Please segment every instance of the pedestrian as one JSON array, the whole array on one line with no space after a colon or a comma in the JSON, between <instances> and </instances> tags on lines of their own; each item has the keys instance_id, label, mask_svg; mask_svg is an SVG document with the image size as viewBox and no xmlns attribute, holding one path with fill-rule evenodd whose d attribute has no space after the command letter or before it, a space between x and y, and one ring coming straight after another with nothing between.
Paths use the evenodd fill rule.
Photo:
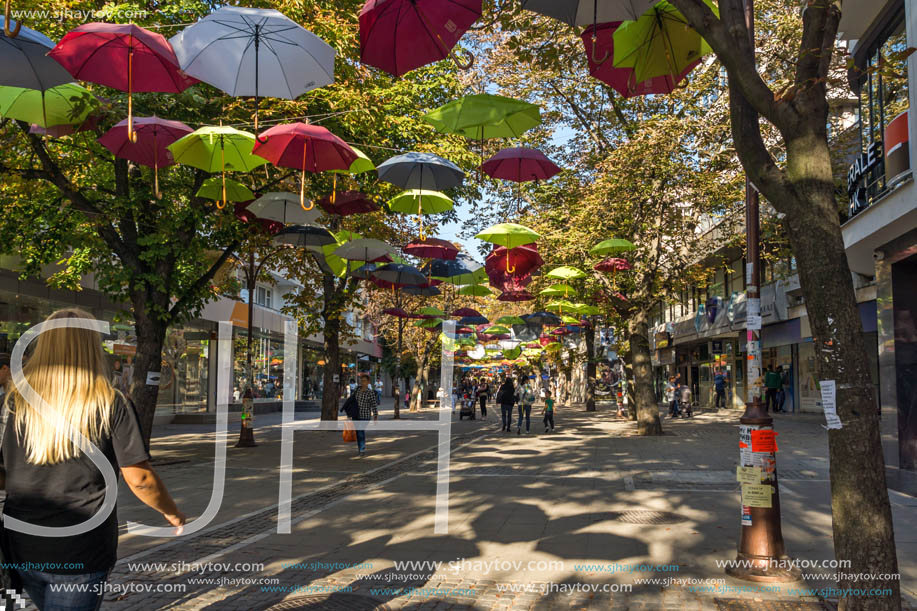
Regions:
<instances>
[{"instance_id":1,"label":"pedestrian","mask_svg":"<svg viewBox=\"0 0 917 611\"><path fill-rule=\"evenodd\" d=\"M486 405L490 390L489 385L486 380L482 379L478 383L476 391L480 407L481 415L482 419L486 419L487 412L486 411Z\"/></svg>"},{"instance_id":2,"label":"pedestrian","mask_svg":"<svg viewBox=\"0 0 917 611\"><path fill-rule=\"evenodd\" d=\"M506 376L498 392L497 399L501 407L502 427L501 432L510 432L512 421L512 411L515 400L515 391L511 376Z\"/></svg>"},{"instance_id":3,"label":"pedestrian","mask_svg":"<svg viewBox=\"0 0 917 611\"><path fill-rule=\"evenodd\" d=\"M105 516L106 482L102 473L80 446L58 430L58 426L77 432L101 451L97 456L123 475L126 485L140 501L159 512L167 523L181 530L186 520L149 462L150 458L132 402L111 383L112 378L97 330L69 327L49 329L37 337L33 354L22 372L33 392L45 402L39 409L31 405L13 383L0 408L3 477L6 493L3 515L41 527L72 527L84 524L92 517L101 514L101 522L82 533L51 537L25 533L6 527L3 532L4 561L9 562L35 606L43 610L92 611L100 607L106 582L117 558L118 524L116 505ZM51 314L47 320L92 319L91 314L79 309L64 309ZM57 422L48 418L47 409L57 416Z\"/></svg>"},{"instance_id":4,"label":"pedestrian","mask_svg":"<svg viewBox=\"0 0 917 611\"><path fill-rule=\"evenodd\" d=\"M715 398L715 408L719 409L722 402L722 407L726 408L725 385L726 378L722 369L718 367L714 376Z\"/></svg>"},{"instance_id":5,"label":"pedestrian","mask_svg":"<svg viewBox=\"0 0 917 611\"><path fill-rule=\"evenodd\" d=\"M10 360L10 355L7 353L0 353L0 402L8 391L9 393L9 388L11 379Z\"/></svg>"},{"instance_id":6,"label":"pedestrian","mask_svg":"<svg viewBox=\"0 0 917 611\"><path fill-rule=\"evenodd\" d=\"M668 381L665 391L665 399L668 404L668 413L670 417L675 418L679 417L679 408L678 403L679 399L678 392L678 388L676 385L676 378L672 375Z\"/></svg>"},{"instance_id":7,"label":"pedestrian","mask_svg":"<svg viewBox=\"0 0 917 611\"><path fill-rule=\"evenodd\" d=\"M776 392L776 412L785 413L784 406L786 399L786 393L785 389L787 381L782 365L777 367L776 372L780 379L780 385Z\"/></svg>"},{"instance_id":8,"label":"pedestrian","mask_svg":"<svg viewBox=\"0 0 917 611\"><path fill-rule=\"evenodd\" d=\"M530 418L532 407L536 399L533 387L526 378L520 389L519 394L520 401L518 411L519 409L518 418L517 435L521 435L521 431L523 415L525 416L525 431L528 435L530 431Z\"/></svg>"},{"instance_id":9,"label":"pedestrian","mask_svg":"<svg viewBox=\"0 0 917 611\"><path fill-rule=\"evenodd\" d=\"M383 384L381 379L377 379L374 386L377 398L377 405L381 405L382 392L383 388Z\"/></svg>"},{"instance_id":10,"label":"pedestrian","mask_svg":"<svg viewBox=\"0 0 917 611\"><path fill-rule=\"evenodd\" d=\"M454 415L457 403L461 407L461 398L462 394L461 383L460 381L453 387L452 400L452 411Z\"/></svg>"},{"instance_id":11,"label":"pedestrian","mask_svg":"<svg viewBox=\"0 0 917 611\"><path fill-rule=\"evenodd\" d=\"M779 411L777 407L777 392L782 386L781 375L774 369L772 365L767 365L766 372L764 377L765 395L765 410L767 411L771 409L775 412Z\"/></svg>"},{"instance_id":12,"label":"pedestrian","mask_svg":"<svg viewBox=\"0 0 917 611\"><path fill-rule=\"evenodd\" d=\"M686 417L693 417L692 394L691 388L686 384L682 384L678 391L680 408L684 410Z\"/></svg>"},{"instance_id":13,"label":"pedestrian","mask_svg":"<svg viewBox=\"0 0 917 611\"><path fill-rule=\"evenodd\" d=\"M366 373L359 376L359 385L352 396L356 401L358 410L356 420L361 421L378 420L378 404L374 390L369 386L370 378ZM361 458L365 457L366 432L364 428L357 427L356 432L358 451Z\"/></svg>"},{"instance_id":14,"label":"pedestrian","mask_svg":"<svg viewBox=\"0 0 917 611\"><path fill-rule=\"evenodd\" d=\"M553 432L555 427L554 416L555 406L554 399L552 398L550 390L546 390L545 394L543 414L543 420L545 428L545 433L548 433L550 424L550 431Z\"/></svg>"}]
</instances>

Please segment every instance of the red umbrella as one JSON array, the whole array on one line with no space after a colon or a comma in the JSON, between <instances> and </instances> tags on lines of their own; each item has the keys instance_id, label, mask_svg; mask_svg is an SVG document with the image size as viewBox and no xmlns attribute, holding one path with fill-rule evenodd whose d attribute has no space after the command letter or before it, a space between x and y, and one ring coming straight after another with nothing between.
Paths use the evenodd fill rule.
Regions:
<instances>
[{"instance_id":1,"label":"red umbrella","mask_svg":"<svg viewBox=\"0 0 917 611\"><path fill-rule=\"evenodd\" d=\"M476 317L482 317L482 314L476 310L471 308L464 307L456 310L452 312L451 316L460 318L473 316Z\"/></svg>"},{"instance_id":2,"label":"red umbrella","mask_svg":"<svg viewBox=\"0 0 917 611\"><path fill-rule=\"evenodd\" d=\"M512 292L522 290L531 283L532 277L530 272L522 275L516 274L508 274L503 269L488 274L491 286L503 292Z\"/></svg>"},{"instance_id":3,"label":"red umbrella","mask_svg":"<svg viewBox=\"0 0 917 611\"><path fill-rule=\"evenodd\" d=\"M144 92L181 92L199 81L182 72L172 47L163 36L132 24L121 24L92 22L82 25L67 33L63 38L48 54L77 79L92 82L128 93L128 134L133 134L132 94L134 90Z\"/></svg>"},{"instance_id":4,"label":"red umbrella","mask_svg":"<svg viewBox=\"0 0 917 611\"><path fill-rule=\"evenodd\" d=\"M604 272L611 272L613 279L613 288L616 288L615 281L615 276L617 271L626 271L631 269L631 264L625 259L612 257L604 260L594 266L593 269Z\"/></svg>"},{"instance_id":5,"label":"red umbrella","mask_svg":"<svg viewBox=\"0 0 917 611\"><path fill-rule=\"evenodd\" d=\"M174 161L167 146L194 130L182 122L153 117L138 117L133 122L133 133L129 120L122 120L97 140L116 156L154 169L154 192L159 198L158 175L158 168L172 165Z\"/></svg>"},{"instance_id":6,"label":"red umbrella","mask_svg":"<svg viewBox=\"0 0 917 611\"><path fill-rule=\"evenodd\" d=\"M234 215L245 223L259 228L267 234L272 235L279 233L285 226L281 223L268 219L258 217L246 208L252 202L235 202L234 207Z\"/></svg>"},{"instance_id":7,"label":"red umbrella","mask_svg":"<svg viewBox=\"0 0 917 611\"><path fill-rule=\"evenodd\" d=\"M470 67L472 58L465 63L460 63L452 50L464 33L482 15L482 0L368 0L361 10L359 16L361 63L377 67L398 77L418 67L443 59L451 54L458 65L464 68Z\"/></svg>"},{"instance_id":8,"label":"red umbrella","mask_svg":"<svg viewBox=\"0 0 917 611\"><path fill-rule=\"evenodd\" d=\"M382 313L387 315L394 316L398 318L408 319L415 318L415 316L407 312L401 308L386 308Z\"/></svg>"},{"instance_id":9,"label":"red umbrella","mask_svg":"<svg viewBox=\"0 0 917 611\"><path fill-rule=\"evenodd\" d=\"M276 166L301 170L301 205L306 210L310 210L315 204L305 207L305 172L309 171L314 173L332 170L347 170L358 157L356 152L345 142L324 127L298 123L277 125L261 133L257 139L252 152L268 160ZM330 201L334 203L336 197L333 190Z\"/></svg>"},{"instance_id":10,"label":"red umbrella","mask_svg":"<svg viewBox=\"0 0 917 611\"><path fill-rule=\"evenodd\" d=\"M586 51L590 73L593 77L609 85L625 98L650 94L667 94L672 92L678 85L698 64L700 60L690 64L675 80L669 75L655 77L639 83L635 82L633 68L615 68L611 60L614 56L613 34L622 22L610 22L599 24L596 28L588 26L581 35ZM593 50L593 32L595 32L595 41ZM596 58L606 58L597 63Z\"/></svg>"},{"instance_id":11,"label":"red umbrella","mask_svg":"<svg viewBox=\"0 0 917 611\"><path fill-rule=\"evenodd\" d=\"M503 179L518 182L526 182L534 180L546 180L559 173L561 169L543 154L539 151L531 148L518 147L501 150L482 164L481 168L485 173L493 178Z\"/></svg>"},{"instance_id":12,"label":"red umbrella","mask_svg":"<svg viewBox=\"0 0 917 611\"><path fill-rule=\"evenodd\" d=\"M485 260L485 270L489 274L511 269L515 275L524 275L530 273L539 268L544 262L538 252L538 248L536 242L509 249L503 246L498 246L494 248Z\"/></svg>"},{"instance_id":13,"label":"red umbrella","mask_svg":"<svg viewBox=\"0 0 917 611\"><path fill-rule=\"evenodd\" d=\"M544 335L539 338L539 342L541 346L546 346L550 344L555 342L556 340L555 338L549 335Z\"/></svg>"},{"instance_id":14,"label":"red umbrella","mask_svg":"<svg viewBox=\"0 0 917 611\"><path fill-rule=\"evenodd\" d=\"M380 205L368 196L358 191L344 191L333 196L329 195L322 198L316 203L328 214L342 216L347 216L355 214L370 213L380 210Z\"/></svg>"},{"instance_id":15,"label":"red umbrella","mask_svg":"<svg viewBox=\"0 0 917 611\"><path fill-rule=\"evenodd\" d=\"M415 257L427 259L432 259L455 260L459 251L452 243L445 240L434 238L427 238L422 240L411 242L402 249L404 253Z\"/></svg>"},{"instance_id":16,"label":"red umbrella","mask_svg":"<svg viewBox=\"0 0 917 611\"><path fill-rule=\"evenodd\" d=\"M474 332L474 330L468 327L462 326L464 327L461 327L457 328L455 332L461 334L470 333Z\"/></svg>"},{"instance_id":17,"label":"red umbrella","mask_svg":"<svg viewBox=\"0 0 917 611\"><path fill-rule=\"evenodd\" d=\"M498 298L498 301L509 302L515 302L530 301L535 299L535 296L530 293L526 290L520 290L518 291L503 292Z\"/></svg>"}]
</instances>

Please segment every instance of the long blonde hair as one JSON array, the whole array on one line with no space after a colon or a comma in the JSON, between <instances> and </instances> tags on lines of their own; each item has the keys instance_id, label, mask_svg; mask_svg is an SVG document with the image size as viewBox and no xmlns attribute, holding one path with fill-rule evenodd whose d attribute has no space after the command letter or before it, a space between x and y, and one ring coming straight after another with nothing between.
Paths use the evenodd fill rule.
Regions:
<instances>
[{"instance_id":1,"label":"long blonde hair","mask_svg":"<svg viewBox=\"0 0 917 611\"><path fill-rule=\"evenodd\" d=\"M101 344L101 336L96 330L65 327L45 331L36 338L34 351L22 371L29 384L51 407L59 417L60 430L27 402L18 389L12 390L10 400L15 409L15 426L20 439L23 443L28 463L47 465L59 463L78 456L81 450L68 437L64 423L68 423L87 439L96 443L111 431L110 420L113 402L117 391L111 386L109 370ZM72 308L59 310L50 315L47 320L67 318L94 319L89 313L80 309Z\"/></svg>"}]
</instances>

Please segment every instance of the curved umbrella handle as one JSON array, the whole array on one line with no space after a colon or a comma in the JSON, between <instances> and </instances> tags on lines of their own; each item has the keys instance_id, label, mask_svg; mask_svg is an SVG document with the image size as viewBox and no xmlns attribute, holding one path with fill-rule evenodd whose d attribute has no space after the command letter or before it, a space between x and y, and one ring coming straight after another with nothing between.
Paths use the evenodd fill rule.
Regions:
<instances>
[{"instance_id":1,"label":"curved umbrella handle","mask_svg":"<svg viewBox=\"0 0 917 611\"><path fill-rule=\"evenodd\" d=\"M310 200L309 206L307 208L304 203L304 202L301 201L301 206L304 211L310 211L315 207L315 203L314 200Z\"/></svg>"},{"instance_id":2,"label":"curved umbrella handle","mask_svg":"<svg viewBox=\"0 0 917 611\"><path fill-rule=\"evenodd\" d=\"M7 38L16 38L20 32L22 25L22 23L20 19L11 30L10 25L12 22L11 0L6 0L4 14L5 19L4 24L4 33Z\"/></svg>"},{"instance_id":3,"label":"curved umbrella handle","mask_svg":"<svg viewBox=\"0 0 917 611\"><path fill-rule=\"evenodd\" d=\"M592 40L592 47L590 57L593 63L597 65L601 65L610 58L610 52L606 49L603 57L600 58L596 57L596 44L597 40L595 35L593 33Z\"/></svg>"},{"instance_id":4,"label":"curved umbrella handle","mask_svg":"<svg viewBox=\"0 0 917 611\"><path fill-rule=\"evenodd\" d=\"M469 51L457 51L454 49L450 51L450 56L456 66L457 67L462 70L468 70L473 67L475 59L474 54ZM464 60L460 57L463 53L466 59Z\"/></svg>"}]
</instances>

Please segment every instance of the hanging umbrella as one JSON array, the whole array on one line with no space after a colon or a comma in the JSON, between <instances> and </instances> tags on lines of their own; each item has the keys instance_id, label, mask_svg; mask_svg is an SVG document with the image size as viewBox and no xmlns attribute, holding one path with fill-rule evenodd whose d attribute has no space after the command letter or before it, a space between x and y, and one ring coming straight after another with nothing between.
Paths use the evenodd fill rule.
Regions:
<instances>
[{"instance_id":1,"label":"hanging umbrella","mask_svg":"<svg viewBox=\"0 0 917 611\"><path fill-rule=\"evenodd\" d=\"M336 243L335 237L327 230L318 226L306 225L295 225L286 228L274 237L274 242L278 244L287 244L297 248L303 248L309 250L320 252L323 246Z\"/></svg>"},{"instance_id":2,"label":"hanging umbrella","mask_svg":"<svg viewBox=\"0 0 917 611\"><path fill-rule=\"evenodd\" d=\"M415 267L404 264L390 263L378 267L372 274L373 278L395 285L408 286L420 286L426 284L427 278Z\"/></svg>"},{"instance_id":3,"label":"hanging umbrella","mask_svg":"<svg viewBox=\"0 0 917 611\"><path fill-rule=\"evenodd\" d=\"M358 191L345 191L337 193L333 196L329 195L319 199L316 203L327 213L331 215L342 216L347 216L355 214L362 214L376 212L380 209L380 204L376 202L367 195Z\"/></svg>"},{"instance_id":4,"label":"hanging umbrella","mask_svg":"<svg viewBox=\"0 0 917 611\"><path fill-rule=\"evenodd\" d=\"M458 58L453 48L471 25L482 15L482 0L368 0L359 13L361 62L381 69L397 77L419 67L441 60L450 55L460 68L470 68L473 57L463 60Z\"/></svg>"},{"instance_id":5,"label":"hanging umbrella","mask_svg":"<svg viewBox=\"0 0 917 611\"><path fill-rule=\"evenodd\" d=\"M491 326L485 330L485 334L495 335L499 335L510 334L511 330L503 325L496 324Z\"/></svg>"},{"instance_id":6,"label":"hanging umbrella","mask_svg":"<svg viewBox=\"0 0 917 611\"><path fill-rule=\"evenodd\" d=\"M231 96L255 96L255 130L258 130L259 98L267 96L293 100L308 91L333 83L335 50L319 38L276 10L223 6L180 32L170 40L182 69L187 74L222 90Z\"/></svg>"},{"instance_id":7,"label":"hanging umbrella","mask_svg":"<svg viewBox=\"0 0 917 611\"><path fill-rule=\"evenodd\" d=\"M611 238L603 241L590 249L589 254L603 256L616 254L635 250L636 246L628 240L617 238Z\"/></svg>"},{"instance_id":8,"label":"hanging umbrella","mask_svg":"<svg viewBox=\"0 0 917 611\"><path fill-rule=\"evenodd\" d=\"M46 55L54 46L54 42L41 33L26 27L20 27L22 23L17 23L18 34L10 37L0 30L0 86L8 86L42 91L71 82L73 78L62 66ZM6 24L4 18L0 18Z\"/></svg>"},{"instance_id":9,"label":"hanging umbrella","mask_svg":"<svg viewBox=\"0 0 917 611\"><path fill-rule=\"evenodd\" d=\"M487 318L483 316L466 316L461 318L458 322L459 325L464 326L477 325L482 324L486 324L489 322Z\"/></svg>"},{"instance_id":10,"label":"hanging umbrella","mask_svg":"<svg viewBox=\"0 0 917 611\"><path fill-rule=\"evenodd\" d=\"M497 246L488 255L485 261L485 267L492 280L496 273L511 269L513 274L523 276L534 271L543 265L543 260L539 254L537 244L533 242L532 243L508 249L504 246Z\"/></svg>"},{"instance_id":11,"label":"hanging umbrella","mask_svg":"<svg viewBox=\"0 0 917 611\"><path fill-rule=\"evenodd\" d=\"M486 286L478 284L472 284L470 285L462 286L457 290L457 294L466 296L483 297L491 296L492 294L491 290Z\"/></svg>"},{"instance_id":12,"label":"hanging umbrella","mask_svg":"<svg viewBox=\"0 0 917 611\"><path fill-rule=\"evenodd\" d=\"M430 297L440 295L441 291L437 287L430 285L418 285L420 286L409 287L405 287L401 289L403 293L417 296Z\"/></svg>"},{"instance_id":13,"label":"hanging umbrella","mask_svg":"<svg viewBox=\"0 0 917 611\"><path fill-rule=\"evenodd\" d=\"M422 219L422 215L445 212L453 209L453 201L441 192L416 189L412 189L404 191L390 200L387 205L391 211L418 215L419 233L421 240L425 239Z\"/></svg>"},{"instance_id":14,"label":"hanging umbrella","mask_svg":"<svg viewBox=\"0 0 917 611\"><path fill-rule=\"evenodd\" d=\"M459 250L455 245L448 241L435 238L427 238L420 241L415 241L408 244L402 249L405 254L419 258L430 259L453 260L457 257Z\"/></svg>"},{"instance_id":15,"label":"hanging umbrella","mask_svg":"<svg viewBox=\"0 0 917 611\"><path fill-rule=\"evenodd\" d=\"M98 108L98 101L87 89L74 83L70 83L49 88L45 91L5 86L0 86L0 117L19 120L46 128L58 125L78 125L84 122L89 115Z\"/></svg>"},{"instance_id":16,"label":"hanging umbrella","mask_svg":"<svg viewBox=\"0 0 917 611\"><path fill-rule=\"evenodd\" d=\"M483 281L486 277L486 271L482 265L463 253L459 253L454 260L445 260L435 259L423 266L424 271L434 278L440 278L453 285L475 284Z\"/></svg>"},{"instance_id":17,"label":"hanging umbrella","mask_svg":"<svg viewBox=\"0 0 917 611\"><path fill-rule=\"evenodd\" d=\"M492 226L477 234L476 238L505 247L510 249L535 242L541 236L525 226L513 223L503 223ZM509 257L505 260L507 273L513 273L516 269L511 266Z\"/></svg>"},{"instance_id":18,"label":"hanging umbrella","mask_svg":"<svg viewBox=\"0 0 917 611\"><path fill-rule=\"evenodd\" d=\"M450 102L425 115L424 120L434 126L438 131L448 134L460 134L475 140L487 138L515 138L541 123L540 111L536 105L515 99L489 94L473 94Z\"/></svg>"},{"instance_id":19,"label":"hanging umbrella","mask_svg":"<svg viewBox=\"0 0 917 611\"><path fill-rule=\"evenodd\" d=\"M343 259L359 261L374 261L395 252L395 248L384 242L376 239L361 238L349 241L337 248L333 253Z\"/></svg>"},{"instance_id":20,"label":"hanging umbrella","mask_svg":"<svg viewBox=\"0 0 917 611\"><path fill-rule=\"evenodd\" d=\"M634 71L633 77L636 82L667 75L675 78L693 63L713 51L697 31L691 28L684 16L670 3L664 0L654 6L636 20L621 25L614 33L614 67L631 67ZM703 0L717 17L719 9L709 0Z\"/></svg>"},{"instance_id":21,"label":"hanging umbrella","mask_svg":"<svg viewBox=\"0 0 917 611\"><path fill-rule=\"evenodd\" d=\"M568 325L579 325L580 321L579 319L569 315L561 315L561 321Z\"/></svg>"},{"instance_id":22,"label":"hanging umbrella","mask_svg":"<svg viewBox=\"0 0 917 611\"><path fill-rule=\"evenodd\" d=\"M517 273L510 274L501 269L501 270L488 271L488 276L491 286L502 292L509 292L523 290L532 282L533 278L529 273L521 275Z\"/></svg>"},{"instance_id":23,"label":"hanging umbrella","mask_svg":"<svg viewBox=\"0 0 917 611\"><path fill-rule=\"evenodd\" d=\"M610 61L604 61L614 56L614 33L623 22L616 21L609 23L600 23L595 27L591 25L581 35L585 48L591 76L609 85L624 98L652 94L668 94L675 90L691 71L699 64L700 60L691 63L679 74L674 76L669 74L637 82L632 68L617 67ZM595 57L604 58L600 63L596 61Z\"/></svg>"},{"instance_id":24,"label":"hanging umbrella","mask_svg":"<svg viewBox=\"0 0 917 611\"><path fill-rule=\"evenodd\" d=\"M251 190L244 185L236 181L230 179L226 179L225 186L219 177L212 177L205 180L200 189L196 192L196 196L207 199L228 201L235 202L247 202L252 201L255 197Z\"/></svg>"},{"instance_id":25,"label":"hanging umbrella","mask_svg":"<svg viewBox=\"0 0 917 611\"><path fill-rule=\"evenodd\" d=\"M446 317L445 312L439 308L431 306L426 306L419 309L416 315L419 317L428 318L442 318Z\"/></svg>"},{"instance_id":26,"label":"hanging umbrella","mask_svg":"<svg viewBox=\"0 0 917 611\"><path fill-rule=\"evenodd\" d=\"M497 299L504 302L521 302L534 300L535 298L532 294L525 290L520 290L516 291L511 291L503 292Z\"/></svg>"},{"instance_id":27,"label":"hanging umbrella","mask_svg":"<svg viewBox=\"0 0 917 611\"><path fill-rule=\"evenodd\" d=\"M452 317L465 317L467 316L478 317L482 316L480 312L472 308L463 307L455 310L451 314Z\"/></svg>"},{"instance_id":28,"label":"hanging umbrella","mask_svg":"<svg viewBox=\"0 0 917 611\"><path fill-rule=\"evenodd\" d=\"M321 213L314 207L307 212L300 204L299 196L293 193L285 192L268 192L247 205L247 209L261 217L277 221L285 225L292 224L307 224L316 223Z\"/></svg>"},{"instance_id":29,"label":"hanging umbrella","mask_svg":"<svg viewBox=\"0 0 917 611\"><path fill-rule=\"evenodd\" d=\"M350 272L350 275L355 278L362 280L366 280L370 279L372 272L378 268L377 264L371 263L367 263Z\"/></svg>"},{"instance_id":30,"label":"hanging umbrella","mask_svg":"<svg viewBox=\"0 0 917 611\"><path fill-rule=\"evenodd\" d=\"M376 170L376 166L369 157L358 148L351 146L351 150L357 155L357 159L353 162L351 164L349 168L345 170L329 170L336 174L360 174Z\"/></svg>"},{"instance_id":31,"label":"hanging umbrella","mask_svg":"<svg viewBox=\"0 0 917 611\"><path fill-rule=\"evenodd\" d=\"M482 164L481 169L489 176L493 178L508 180L516 182L526 182L536 180L546 180L559 173L561 169L539 151L531 148L518 147L501 150Z\"/></svg>"},{"instance_id":32,"label":"hanging umbrella","mask_svg":"<svg viewBox=\"0 0 917 611\"><path fill-rule=\"evenodd\" d=\"M586 277L586 275L583 271L571 266L562 266L552 270L545 275L545 277L565 280L572 280Z\"/></svg>"},{"instance_id":33,"label":"hanging umbrella","mask_svg":"<svg viewBox=\"0 0 917 611\"><path fill-rule=\"evenodd\" d=\"M94 22L84 24L68 32L49 54L65 68L74 78L127 92L128 96L127 132L130 139L134 140L132 96L133 91L150 92L177 93L183 91L198 81L181 71L174 50L163 36L133 24L121 24Z\"/></svg>"},{"instance_id":34,"label":"hanging umbrella","mask_svg":"<svg viewBox=\"0 0 917 611\"><path fill-rule=\"evenodd\" d=\"M458 187L464 182L465 173L453 163L434 154L417 152L409 152L388 159L377 167L379 179L388 182L404 189L413 189L437 191Z\"/></svg>"},{"instance_id":35,"label":"hanging umbrella","mask_svg":"<svg viewBox=\"0 0 917 611\"><path fill-rule=\"evenodd\" d=\"M516 338L523 341L532 341L536 340L543 330L543 325L532 323L524 322L521 324L516 324L512 325L513 333Z\"/></svg>"},{"instance_id":36,"label":"hanging umbrella","mask_svg":"<svg viewBox=\"0 0 917 611\"><path fill-rule=\"evenodd\" d=\"M97 140L116 156L154 169L154 194L160 195L158 184L158 168L170 166L174 163L173 158L167 147L174 142L193 132L191 128L182 122L168 120L156 117L138 117L133 119L133 129L134 139L130 137L130 128L127 120L122 120Z\"/></svg>"},{"instance_id":37,"label":"hanging umbrella","mask_svg":"<svg viewBox=\"0 0 917 611\"><path fill-rule=\"evenodd\" d=\"M544 311L540 311L531 314L520 316L525 320L527 324L538 324L548 326L552 326L561 324L561 319L555 314Z\"/></svg>"},{"instance_id":38,"label":"hanging umbrella","mask_svg":"<svg viewBox=\"0 0 917 611\"><path fill-rule=\"evenodd\" d=\"M499 325L510 326L519 324L520 325L525 324L525 321L521 318L517 316L509 315L500 317L495 324Z\"/></svg>"},{"instance_id":39,"label":"hanging umbrella","mask_svg":"<svg viewBox=\"0 0 917 611\"><path fill-rule=\"evenodd\" d=\"M598 315L601 311L596 307L589 304L578 303L573 305L572 311L578 314L585 316L594 315Z\"/></svg>"},{"instance_id":40,"label":"hanging umbrella","mask_svg":"<svg viewBox=\"0 0 917 611\"><path fill-rule=\"evenodd\" d=\"M304 209L312 209L305 206L305 171L316 173L331 170L348 169L357 157L355 152L342 140L324 127L297 122L297 123L277 125L261 133L252 153L268 160L276 166L301 170L301 187L300 200ZM332 191L332 203L336 199Z\"/></svg>"},{"instance_id":41,"label":"hanging umbrella","mask_svg":"<svg viewBox=\"0 0 917 611\"><path fill-rule=\"evenodd\" d=\"M626 271L631 269L630 263L626 259L612 257L604 260L592 267L597 271L607 272Z\"/></svg>"}]
</instances>

